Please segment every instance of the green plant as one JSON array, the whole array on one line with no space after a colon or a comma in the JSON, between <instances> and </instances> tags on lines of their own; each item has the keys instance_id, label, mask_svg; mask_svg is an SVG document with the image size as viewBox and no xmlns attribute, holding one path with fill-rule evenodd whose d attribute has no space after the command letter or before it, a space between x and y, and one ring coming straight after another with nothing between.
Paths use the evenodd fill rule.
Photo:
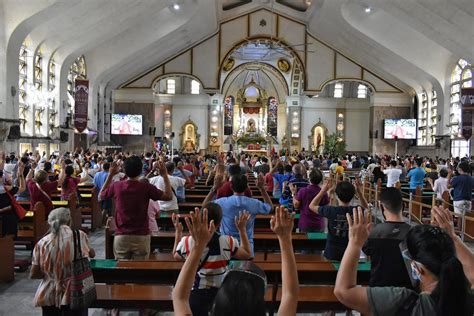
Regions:
<instances>
[{"instance_id":1,"label":"green plant","mask_svg":"<svg viewBox=\"0 0 474 316\"><path fill-rule=\"evenodd\" d=\"M338 156L342 155L346 153L346 144L344 140L340 138L334 133L333 134L327 135L325 140L324 149L324 154L334 156Z\"/></svg>"}]
</instances>

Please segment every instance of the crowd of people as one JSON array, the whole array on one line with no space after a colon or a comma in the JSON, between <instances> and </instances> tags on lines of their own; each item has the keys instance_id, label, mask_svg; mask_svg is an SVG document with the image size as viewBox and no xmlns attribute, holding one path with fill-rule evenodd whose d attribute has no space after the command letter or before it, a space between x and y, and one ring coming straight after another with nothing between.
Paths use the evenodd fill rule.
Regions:
<instances>
[{"instance_id":1,"label":"crowd of people","mask_svg":"<svg viewBox=\"0 0 474 316\"><path fill-rule=\"evenodd\" d=\"M44 204L50 231L35 245L30 277L43 279L35 297L35 306L41 306L45 315L74 314L68 307L68 278L73 254L70 245L72 238L71 217L67 208L53 209L52 196L60 187L60 198L67 201L76 194L79 183L91 184L96 188L105 223L115 231L113 250L116 259L148 259L151 253L150 238L161 230L156 221L157 213L168 213L174 224L175 242L172 252L176 259L185 261L173 292L173 307L176 315L265 315L265 273L249 261L254 255L254 222L258 214L272 214L269 226L279 239L282 262L282 296L278 314L292 315L296 314L298 295L298 277L291 239L295 214L299 214L297 232L327 232L327 240L323 255L329 260L342 261L335 285L335 295L343 304L364 314L383 315L471 315L474 310L471 289L474 279L474 255L456 235L451 211L442 207L433 207L431 225L408 225L404 218L400 183L407 181L411 194L419 194L424 189L431 188L439 199L449 193L453 201L453 211L459 215L471 210L474 182L471 172L474 160L466 158L443 159L413 156L398 157L345 155L340 157L317 156L303 152L262 157L224 153L216 155L178 155L170 157L156 153L144 153L137 155L130 153L75 150L62 155L54 154L48 157L39 153L0 155L0 213L2 224L2 235L17 235L18 217L15 212L16 201L30 201L32 209L38 201ZM186 190L192 189L202 178L211 189L202 202L202 209L196 208L185 220L190 235L183 236L183 226L179 219L179 203L186 201ZM379 203L385 221L374 226L370 222L368 204L361 189L363 181L384 184ZM357 265L361 252L371 259L371 273L369 287L357 287ZM80 234L83 255L91 258L95 255L85 233ZM249 185L249 174L256 178L255 184L261 198L253 198ZM228 265L231 259L244 260L238 265ZM352 180L346 175L348 171L355 176ZM305 249L302 253L311 253L314 249Z\"/></svg>"}]
</instances>

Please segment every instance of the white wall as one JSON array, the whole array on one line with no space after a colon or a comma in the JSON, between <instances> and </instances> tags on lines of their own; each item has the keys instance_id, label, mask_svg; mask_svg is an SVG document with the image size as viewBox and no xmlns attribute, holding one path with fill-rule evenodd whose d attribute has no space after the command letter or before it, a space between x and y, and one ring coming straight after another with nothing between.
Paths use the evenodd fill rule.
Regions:
<instances>
[{"instance_id":1,"label":"white wall","mask_svg":"<svg viewBox=\"0 0 474 316\"><path fill-rule=\"evenodd\" d=\"M312 127L320 120L327 127L329 135L336 132L336 117L338 109L345 109L345 137L348 151L368 151L369 147L369 137L370 103L369 99L353 99L313 98L304 98L302 104L302 119L301 132L302 140L301 145L306 148L310 148L308 142L308 136L310 136Z\"/></svg>"}]
</instances>

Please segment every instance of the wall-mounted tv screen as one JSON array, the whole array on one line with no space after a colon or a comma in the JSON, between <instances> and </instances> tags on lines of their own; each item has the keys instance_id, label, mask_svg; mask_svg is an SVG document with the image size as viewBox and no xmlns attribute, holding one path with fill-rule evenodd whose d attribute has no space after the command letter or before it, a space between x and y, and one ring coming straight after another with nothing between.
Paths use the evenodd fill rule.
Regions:
<instances>
[{"instance_id":1,"label":"wall-mounted tv screen","mask_svg":"<svg viewBox=\"0 0 474 316\"><path fill-rule=\"evenodd\" d=\"M143 122L142 115L120 114L112 114L111 123L111 134L116 135L142 135L142 128Z\"/></svg>"},{"instance_id":2,"label":"wall-mounted tv screen","mask_svg":"<svg viewBox=\"0 0 474 316\"><path fill-rule=\"evenodd\" d=\"M416 119L384 119L384 139L394 139L396 135L400 139L416 139Z\"/></svg>"}]
</instances>

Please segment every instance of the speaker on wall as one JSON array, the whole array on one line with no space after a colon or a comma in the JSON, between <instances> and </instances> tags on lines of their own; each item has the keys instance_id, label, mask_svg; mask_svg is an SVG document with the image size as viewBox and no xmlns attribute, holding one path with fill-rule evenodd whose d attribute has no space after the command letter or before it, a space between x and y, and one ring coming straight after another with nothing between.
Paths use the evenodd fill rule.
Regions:
<instances>
[{"instance_id":1,"label":"speaker on wall","mask_svg":"<svg viewBox=\"0 0 474 316\"><path fill-rule=\"evenodd\" d=\"M60 141L63 142L68 142L68 133L63 131L61 131L60 134Z\"/></svg>"},{"instance_id":2,"label":"speaker on wall","mask_svg":"<svg viewBox=\"0 0 474 316\"><path fill-rule=\"evenodd\" d=\"M19 139L21 138L21 134L20 125L12 125L9 130L8 139L15 140Z\"/></svg>"},{"instance_id":3,"label":"speaker on wall","mask_svg":"<svg viewBox=\"0 0 474 316\"><path fill-rule=\"evenodd\" d=\"M374 136L375 139L379 138L378 137L378 130L376 130Z\"/></svg>"}]
</instances>

